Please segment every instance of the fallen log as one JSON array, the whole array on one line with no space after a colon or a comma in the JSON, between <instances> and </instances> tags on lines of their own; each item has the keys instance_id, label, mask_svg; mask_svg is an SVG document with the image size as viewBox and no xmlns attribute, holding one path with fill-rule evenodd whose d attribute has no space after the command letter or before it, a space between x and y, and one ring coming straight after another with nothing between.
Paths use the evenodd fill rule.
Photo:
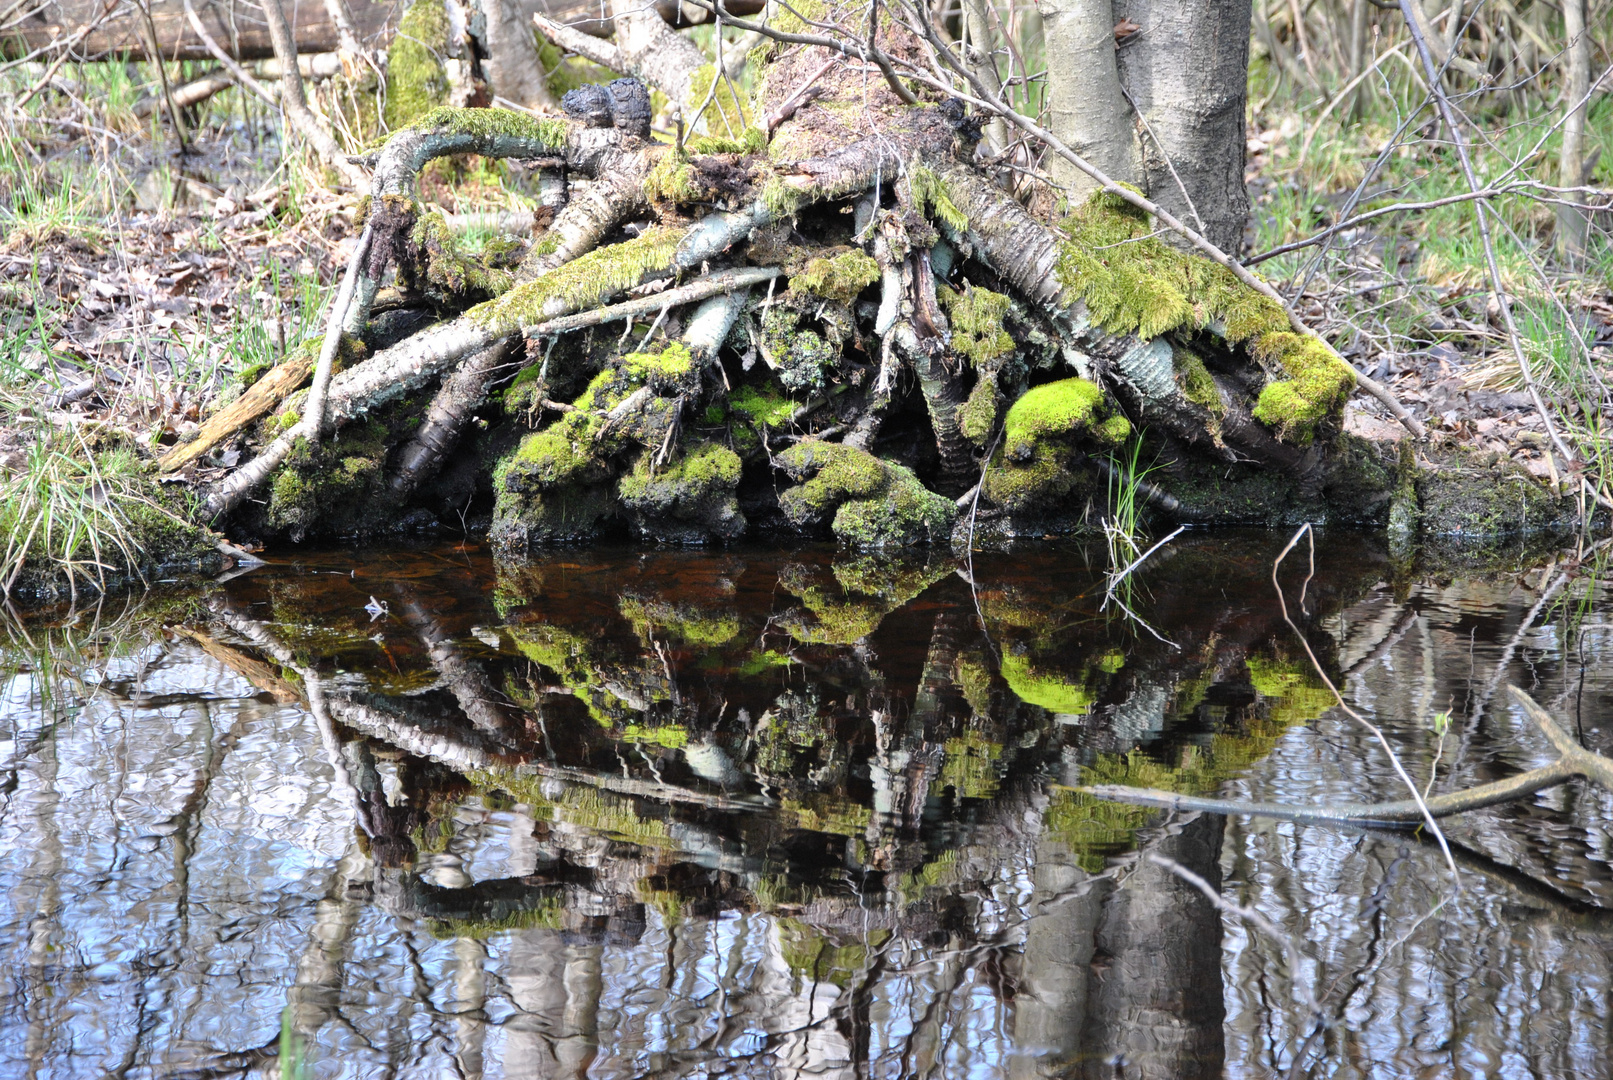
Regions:
<instances>
[{"instance_id":1,"label":"fallen log","mask_svg":"<svg viewBox=\"0 0 1613 1080\"><path fill-rule=\"evenodd\" d=\"M235 401L211 417L197 432L193 440L175 447L158 460L159 469L164 472L172 472L190 463L274 408L306 379L313 366L313 357L300 354L283 362L254 383Z\"/></svg>"},{"instance_id":2,"label":"fallen log","mask_svg":"<svg viewBox=\"0 0 1613 1080\"><path fill-rule=\"evenodd\" d=\"M13 60L70 39L101 16L102 0L54 0L41 6L9 30L0 43L0 57ZM275 56L268 26L258 5L234 0L208 0L195 6L208 29L235 60L262 60ZM142 61L150 59L140 9L130 4L112 14L91 30L76 47L77 55L86 60L122 59ZM148 7L157 46L164 60L211 60L211 53L187 22L182 0L153 0ZM598 0L514 0L522 25L529 26L535 13L595 37L609 37L613 31L611 20L600 18ZM371 49L384 49L391 40L409 0L350 0L348 6L356 39ZM340 33L324 4L303 2L288 12L299 54L336 53L341 47ZM664 2L656 8L670 24L682 27L709 20L709 13L692 5ZM764 6L756 0L738 0L728 8L737 14L755 14Z\"/></svg>"}]
</instances>

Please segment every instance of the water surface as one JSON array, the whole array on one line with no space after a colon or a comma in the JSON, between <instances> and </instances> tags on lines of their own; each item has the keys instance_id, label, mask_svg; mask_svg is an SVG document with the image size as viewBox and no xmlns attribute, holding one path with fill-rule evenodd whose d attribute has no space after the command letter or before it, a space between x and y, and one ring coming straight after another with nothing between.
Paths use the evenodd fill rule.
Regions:
<instances>
[{"instance_id":1,"label":"water surface","mask_svg":"<svg viewBox=\"0 0 1613 1080\"><path fill-rule=\"evenodd\" d=\"M1078 547L954 559L852 558L819 548L711 552L561 551L505 565L473 546L299 554L212 586L7 621L0 730L0 1074L47 1077L410 1076L515 1077L1194 1077L1325 1076L1607 1076L1613 890L1604 791L1580 783L1448 822L1462 892L1428 836L1148 811L1091 799L1075 787L1118 782L1301 805L1405 797L1385 749L1337 707L1280 612L1270 566L1286 535L1206 532L1181 536L1138 574L1129 604L1146 625L1103 609L1103 574ZM1608 632L1594 575L1561 561L1453 576L1395 564L1367 536L1328 534L1302 601L1303 546L1279 575L1305 641L1418 782L1449 791L1550 761L1551 747L1505 696L1506 682L1523 685L1594 749L1610 749ZM1185 866L1304 947L1296 969L1278 936L1216 906L1152 856Z\"/></svg>"}]
</instances>

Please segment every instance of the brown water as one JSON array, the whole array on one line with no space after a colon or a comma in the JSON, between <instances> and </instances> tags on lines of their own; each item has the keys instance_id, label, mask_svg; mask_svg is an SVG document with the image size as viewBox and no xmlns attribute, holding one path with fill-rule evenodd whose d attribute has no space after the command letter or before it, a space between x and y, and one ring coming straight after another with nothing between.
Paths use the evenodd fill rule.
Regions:
<instances>
[{"instance_id":1,"label":"brown water","mask_svg":"<svg viewBox=\"0 0 1613 1080\"><path fill-rule=\"evenodd\" d=\"M1145 565L1130 604L1152 630L1102 610L1102 576L1078 548L976 557L972 578L952 560L852 559L828 551L558 552L509 566L464 546L296 555L214 586L7 623L0 742L0 1068L5 1076L1208 1077L1317 1076L1609 1076L1609 793L1579 783L1449 822L1462 892L1425 836L1122 808L1069 790L1085 782L1126 782L1304 805L1404 797L1386 752L1326 694L1279 611L1270 566L1286 535L1187 533ZM1594 748L1609 749L1609 628L1593 576L1560 583L1561 562L1456 578L1396 568L1369 537L1324 534L1302 608L1297 559L1281 575L1308 642L1419 783L1448 791L1549 761L1551 748L1504 695L1506 681L1523 684ZM1150 856L1187 866L1304 947L1294 970L1277 935L1221 911Z\"/></svg>"}]
</instances>

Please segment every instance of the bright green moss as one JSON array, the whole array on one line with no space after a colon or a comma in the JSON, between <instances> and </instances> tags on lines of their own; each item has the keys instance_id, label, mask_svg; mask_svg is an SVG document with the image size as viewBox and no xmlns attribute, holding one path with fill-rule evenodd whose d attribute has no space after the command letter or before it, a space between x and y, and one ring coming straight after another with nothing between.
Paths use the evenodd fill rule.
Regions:
<instances>
[{"instance_id":1,"label":"bright green moss","mask_svg":"<svg viewBox=\"0 0 1613 1080\"><path fill-rule=\"evenodd\" d=\"M735 495L743 463L735 451L716 443L706 442L689 449L673 461L656 470L651 465L656 453L647 450L618 483L617 492L623 506L639 517L644 532L661 539L689 542L712 538L733 539L743 532L744 524ZM699 643L712 644L708 639Z\"/></svg>"},{"instance_id":2,"label":"bright green moss","mask_svg":"<svg viewBox=\"0 0 1613 1080\"><path fill-rule=\"evenodd\" d=\"M859 249L854 248L833 257L820 257L809 260L803 270L789 278L789 289L845 303L851 302L866 288L878 281L881 275L877 262Z\"/></svg>"},{"instance_id":3,"label":"bright green moss","mask_svg":"<svg viewBox=\"0 0 1613 1080\"><path fill-rule=\"evenodd\" d=\"M718 135L696 135L686 139L684 146L688 153L697 155L718 154L731 154L748 155L762 153L767 147L768 137L765 131L756 127L747 127L740 138Z\"/></svg>"},{"instance_id":4,"label":"bright green moss","mask_svg":"<svg viewBox=\"0 0 1613 1080\"><path fill-rule=\"evenodd\" d=\"M772 25L781 32L795 34L811 33L813 29L812 23L821 23L830 19L830 10L824 0L788 0L787 5L779 5L777 12L772 15Z\"/></svg>"},{"instance_id":5,"label":"bright green moss","mask_svg":"<svg viewBox=\"0 0 1613 1080\"><path fill-rule=\"evenodd\" d=\"M746 102L739 99L734 92L736 84L730 79L718 77L715 64L705 64L691 73L689 94L684 107L684 114L692 118L703 105L707 106L701 119L705 135L739 141L742 145L753 128L751 114ZM708 105L707 97L711 94L714 80L717 81L716 91Z\"/></svg>"},{"instance_id":6,"label":"bright green moss","mask_svg":"<svg viewBox=\"0 0 1613 1080\"><path fill-rule=\"evenodd\" d=\"M550 255L559 250L562 242L561 236L557 233L548 233L536 242L532 248L531 255L535 257L541 257Z\"/></svg>"},{"instance_id":7,"label":"bright green moss","mask_svg":"<svg viewBox=\"0 0 1613 1080\"><path fill-rule=\"evenodd\" d=\"M1225 414L1225 405L1211 375L1201 359L1182 350L1172 350L1178 381L1184 396L1190 401L1201 406L1214 416L1219 417Z\"/></svg>"},{"instance_id":8,"label":"bright green moss","mask_svg":"<svg viewBox=\"0 0 1613 1080\"><path fill-rule=\"evenodd\" d=\"M775 219L784 220L793 218L800 207L804 198L803 190L787 183L782 177L773 176L764 183L758 198L763 206Z\"/></svg>"},{"instance_id":9,"label":"bright green moss","mask_svg":"<svg viewBox=\"0 0 1613 1080\"><path fill-rule=\"evenodd\" d=\"M696 171L688 159L669 148L663 152L644 180L643 187L645 197L652 202L669 201L679 205L699 201L701 192L696 180Z\"/></svg>"},{"instance_id":10,"label":"bright green moss","mask_svg":"<svg viewBox=\"0 0 1613 1080\"><path fill-rule=\"evenodd\" d=\"M878 947L889 935L889 931L877 931L869 937L867 944L859 940L844 944L833 943L817 928L795 918L779 919L780 955L791 970L809 986L815 983L831 984L843 988L851 986L868 964L869 949Z\"/></svg>"},{"instance_id":11,"label":"bright green moss","mask_svg":"<svg viewBox=\"0 0 1613 1080\"><path fill-rule=\"evenodd\" d=\"M1279 368L1289 377L1267 384L1254 415L1294 442L1309 442L1320 422L1335 415L1354 384L1354 372L1317 339L1293 333L1283 308L1238 280L1230 270L1202 257L1180 251L1152 235L1147 215L1118 197L1098 192L1059 225L1066 235L1055 271L1060 284L1085 301L1092 318L1107 330L1149 339L1174 331L1219 328L1229 344L1246 344L1261 361Z\"/></svg>"},{"instance_id":12,"label":"bright green moss","mask_svg":"<svg viewBox=\"0 0 1613 1080\"><path fill-rule=\"evenodd\" d=\"M1252 414L1256 419L1277 429L1280 435L1301 443L1309 441L1317 424L1336 414L1355 385L1355 372L1339 361L1321 340L1284 331L1263 334L1254 340L1250 350L1262 360L1279 363L1291 378L1270 383L1262 390Z\"/></svg>"},{"instance_id":13,"label":"bright green moss","mask_svg":"<svg viewBox=\"0 0 1613 1080\"><path fill-rule=\"evenodd\" d=\"M645 230L638 237L585 254L466 312L471 321L503 332L528 327L568 312L590 308L637 284L649 273L667 270L687 230L657 226Z\"/></svg>"},{"instance_id":14,"label":"bright green moss","mask_svg":"<svg viewBox=\"0 0 1613 1080\"><path fill-rule=\"evenodd\" d=\"M966 357L978 367L987 366L993 361L1012 354L1017 345L1005 329L1003 320L1010 308L1010 299L1007 295L976 287L966 287L961 294L943 286L937 289L937 298L949 317L952 332L951 349Z\"/></svg>"},{"instance_id":15,"label":"bright green moss","mask_svg":"<svg viewBox=\"0 0 1613 1080\"><path fill-rule=\"evenodd\" d=\"M969 219L954 203L944 181L936 172L924 166L915 166L909 169L907 177L913 203L921 212L934 216L959 235L968 231Z\"/></svg>"},{"instance_id":16,"label":"bright green moss","mask_svg":"<svg viewBox=\"0 0 1613 1080\"><path fill-rule=\"evenodd\" d=\"M1067 715L1085 715L1089 713L1096 699L1094 693L1084 685L1073 684L1057 674L1044 672L1036 668L1028 656L1007 652L1002 658L1001 673L1010 690L1023 701L1044 708L1053 713Z\"/></svg>"},{"instance_id":17,"label":"bright green moss","mask_svg":"<svg viewBox=\"0 0 1613 1080\"><path fill-rule=\"evenodd\" d=\"M448 54L449 20L444 0L415 0L403 15L388 53L387 66L385 120L389 129L397 131L432 109L446 103L449 88L446 72L441 58Z\"/></svg>"},{"instance_id":18,"label":"bright green moss","mask_svg":"<svg viewBox=\"0 0 1613 1080\"><path fill-rule=\"evenodd\" d=\"M995 378L982 375L973 388L968 398L958 412L959 427L965 437L978 446L983 445L991 434L998 413L998 397Z\"/></svg>"},{"instance_id":19,"label":"bright green moss","mask_svg":"<svg viewBox=\"0 0 1613 1080\"><path fill-rule=\"evenodd\" d=\"M926 490L910 470L847 445L811 441L793 445L778 456L779 465L802 483L780 495L780 509L797 525L817 524L833 513L831 528L835 536L852 547L867 549L920 545L948 540L956 509L952 501Z\"/></svg>"},{"instance_id":20,"label":"bright green moss","mask_svg":"<svg viewBox=\"0 0 1613 1080\"><path fill-rule=\"evenodd\" d=\"M1010 407L1005 420L1005 447L1010 458L1030 454L1035 443L1050 436L1070 435L1086 426L1103 399L1102 391L1095 383L1079 378L1071 378L1030 389Z\"/></svg>"},{"instance_id":21,"label":"bright green moss","mask_svg":"<svg viewBox=\"0 0 1613 1080\"><path fill-rule=\"evenodd\" d=\"M766 429L776 429L786 427L799 404L790 398L750 386L743 386L728 397L729 407L755 425Z\"/></svg>"},{"instance_id":22,"label":"bright green moss","mask_svg":"<svg viewBox=\"0 0 1613 1080\"><path fill-rule=\"evenodd\" d=\"M505 137L539 145L544 149L557 152L564 149L571 127L565 119L537 117L511 110L495 108L468 108L437 106L416 116L410 126L416 130L429 131L445 135L466 135L483 138Z\"/></svg>"}]
</instances>

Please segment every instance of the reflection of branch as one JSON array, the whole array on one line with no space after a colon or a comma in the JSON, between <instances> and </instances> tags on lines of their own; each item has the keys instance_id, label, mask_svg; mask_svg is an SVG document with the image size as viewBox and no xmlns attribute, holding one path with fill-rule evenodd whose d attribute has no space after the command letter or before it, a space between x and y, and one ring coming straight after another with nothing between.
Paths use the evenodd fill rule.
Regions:
<instances>
[{"instance_id":1,"label":"reflection of branch","mask_svg":"<svg viewBox=\"0 0 1613 1080\"><path fill-rule=\"evenodd\" d=\"M1095 785L1075 789L1104 799L1183 811L1200 811L1287 820L1301 823L1369 827L1401 827L1515 801L1582 776L1613 792L1613 760L1583 747L1522 689L1508 687L1514 701L1533 719L1560 754L1556 762L1508 778L1424 800L1412 799L1387 802L1308 807L1191 796L1157 789L1128 787L1121 785Z\"/></svg>"}]
</instances>

